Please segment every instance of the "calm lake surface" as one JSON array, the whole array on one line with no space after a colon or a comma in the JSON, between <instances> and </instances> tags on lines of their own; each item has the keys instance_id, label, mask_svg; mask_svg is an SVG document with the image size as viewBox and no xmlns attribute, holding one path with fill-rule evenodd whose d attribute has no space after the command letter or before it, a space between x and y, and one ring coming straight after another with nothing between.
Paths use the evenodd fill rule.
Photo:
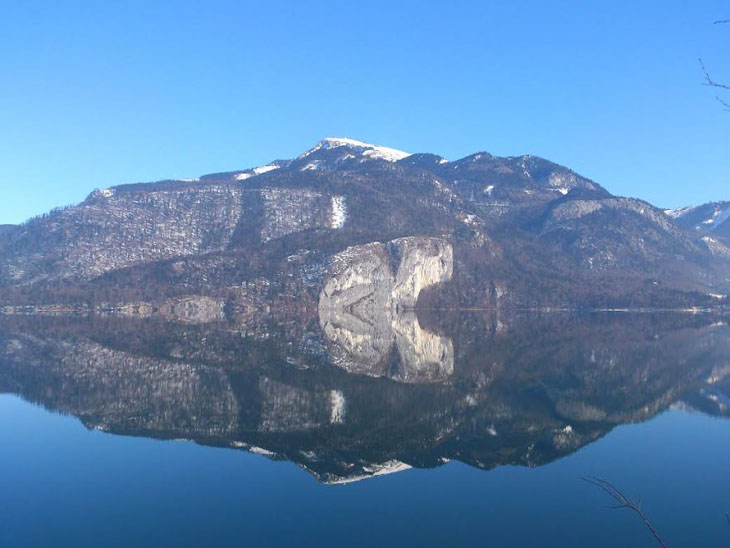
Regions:
<instances>
[{"instance_id":1,"label":"calm lake surface","mask_svg":"<svg viewBox=\"0 0 730 548\"><path fill-rule=\"evenodd\" d=\"M636 501L669 546L730 546L730 410L730 328L714 316L679 314L560 314L502 317L492 312L435 316L400 317L385 327L342 322L325 325L292 317L245 328L225 324L199 325L128 318L0 317L0 546L199 546L203 545L312 546L494 545L498 546L655 546L655 541L637 515L625 509L608 509L616 503L581 477L603 477Z\"/></svg>"}]
</instances>

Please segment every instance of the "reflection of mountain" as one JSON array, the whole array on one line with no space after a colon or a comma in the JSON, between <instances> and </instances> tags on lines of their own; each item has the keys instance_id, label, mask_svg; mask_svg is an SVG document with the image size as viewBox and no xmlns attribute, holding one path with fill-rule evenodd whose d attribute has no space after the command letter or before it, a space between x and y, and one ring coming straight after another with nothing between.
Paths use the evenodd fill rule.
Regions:
<instances>
[{"instance_id":1,"label":"reflection of mountain","mask_svg":"<svg viewBox=\"0 0 730 548\"><path fill-rule=\"evenodd\" d=\"M705 380L704 384L696 391L685 395L682 401L676 405L687 410L695 410L712 415L729 418L730 416L730 362L725 362L715 367L714 367Z\"/></svg>"},{"instance_id":2,"label":"reflection of mountain","mask_svg":"<svg viewBox=\"0 0 730 548\"><path fill-rule=\"evenodd\" d=\"M402 321L432 336L451 341L453 365L448 373L422 383L372 376L372 371L344 368L331 340L313 323L262 323L259 330L246 336L228 324L172 323L149 319L15 317L0 319L0 390L16 393L50 408L78 416L89 427L122 434L167 438L189 438L205 444L247 449L296 462L326 482L345 482L401 470L411 466L436 466L452 458L487 469L502 464L538 465L559 458L598 438L619 424L644 420L674 404L726 415L730 328L696 316L550 315L530 318L481 316L420 317L410 312ZM391 340L399 349L428 347L399 341L397 332ZM396 357L405 364L417 364L416 358ZM418 359L430 359L427 349Z\"/></svg>"}]
</instances>

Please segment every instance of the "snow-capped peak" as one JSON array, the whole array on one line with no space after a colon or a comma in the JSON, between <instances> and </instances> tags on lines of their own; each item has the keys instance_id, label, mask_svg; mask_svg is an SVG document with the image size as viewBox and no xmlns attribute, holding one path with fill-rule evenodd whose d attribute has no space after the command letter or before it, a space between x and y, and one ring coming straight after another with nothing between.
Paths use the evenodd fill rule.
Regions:
<instances>
[{"instance_id":1,"label":"snow-capped peak","mask_svg":"<svg viewBox=\"0 0 730 548\"><path fill-rule=\"evenodd\" d=\"M391 148L376 145L348 138L341 138L329 137L320 141L317 145L300 156L300 158L304 158L319 150L327 150L342 147L346 147L359 153L366 157L394 162L410 156L410 153Z\"/></svg>"},{"instance_id":2,"label":"snow-capped peak","mask_svg":"<svg viewBox=\"0 0 730 548\"><path fill-rule=\"evenodd\" d=\"M674 209L670 209L664 210L664 213L669 216L676 219L681 217L689 213L696 208L690 206L686 206Z\"/></svg>"}]
</instances>

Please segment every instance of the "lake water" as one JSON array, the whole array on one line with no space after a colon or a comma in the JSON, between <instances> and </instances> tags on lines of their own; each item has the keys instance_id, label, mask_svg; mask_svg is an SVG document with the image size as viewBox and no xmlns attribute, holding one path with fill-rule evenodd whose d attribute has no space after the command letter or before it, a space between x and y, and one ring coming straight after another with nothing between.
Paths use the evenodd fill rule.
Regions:
<instances>
[{"instance_id":1,"label":"lake water","mask_svg":"<svg viewBox=\"0 0 730 548\"><path fill-rule=\"evenodd\" d=\"M730 546L730 468L726 462L730 451L730 328L717 318L701 315L643 314L557 314L504 317L488 312L396 319L391 333L340 323L328 327L296 317L246 327L224 324L191 324L127 318L68 318L6 317L0 325L0 546L196 546L216 544L258 546L401 546L405 545L576 546L654 546L655 540L637 515L626 509L609 509L616 502L581 477L603 477L637 502L668 546Z\"/></svg>"}]
</instances>

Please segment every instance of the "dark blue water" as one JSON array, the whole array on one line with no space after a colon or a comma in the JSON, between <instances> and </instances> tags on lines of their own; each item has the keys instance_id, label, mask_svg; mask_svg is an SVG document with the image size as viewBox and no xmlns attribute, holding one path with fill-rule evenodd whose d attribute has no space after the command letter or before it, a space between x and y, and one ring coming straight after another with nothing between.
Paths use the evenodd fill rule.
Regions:
<instances>
[{"instance_id":1,"label":"dark blue water","mask_svg":"<svg viewBox=\"0 0 730 548\"><path fill-rule=\"evenodd\" d=\"M56 545L76 546L167 545L386 545L421 544L429 545L652 546L652 539L633 513L605 508L612 502L578 477L590 473L609 478L628 493L642 499L643 509L672 546L730 545L728 486L730 482L730 421L672 410L643 424L619 427L603 439L559 461L538 468L504 467L484 472L453 461L435 470L410 470L349 485L323 486L292 464L239 451L202 447L190 442L159 441L110 435L85 429L75 418L52 414L12 396L0 396L0 510L2 517L0 542L3 546Z\"/></svg>"},{"instance_id":2,"label":"dark blue water","mask_svg":"<svg viewBox=\"0 0 730 548\"><path fill-rule=\"evenodd\" d=\"M730 546L730 465L730 420L726 419L724 376L727 327L710 322L674 328L652 323L639 343L625 346L626 336L617 341L617 324L595 326L603 347L584 332L557 345L513 332L503 366L494 368L498 356L477 352L485 366L463 365L468 353L457 344L452 379L423 385L336 375L332 381L348 403L347 412L315 424L313 406L304 394L331 394L328 369L281 369L274 384L274 370L266 369L266 383L256 376L268 361L239 378L240 371L224 369L237 403L236 429L221 430L217 416L212 427L195 413L219 407L192 407L185 394L222 401L217 379L193 391L193 381L142 343L130 347L84 330L35 331L27 325L5 329L6 358L0 365L5 395L0 396L0 545L5 546L401 546L405 545L576 546L653 546L655 541L638 517L626 509L608 509L614 502L580 477L592 475L607 479L633 499L641 499L642 509L669 546ZM392 457L412 468L341 484L332 478L353 480ZM132 381L142 366L158 374L143 387ZM241 440L276 454L274 458L237 448ZM571 345L590 345L581 362ZM492 375L476 389L466 379L485 379L487 369ZM360 463L349 478L344 463ZM172 440L174 431L197 442ZM462 390L474 396L461 408ZM101 356L102 374L89 356ZM678 363L668 367L667 349ZM319 454L318 461L307 461L310 451Z\"/></svg>"}]
</instances>

